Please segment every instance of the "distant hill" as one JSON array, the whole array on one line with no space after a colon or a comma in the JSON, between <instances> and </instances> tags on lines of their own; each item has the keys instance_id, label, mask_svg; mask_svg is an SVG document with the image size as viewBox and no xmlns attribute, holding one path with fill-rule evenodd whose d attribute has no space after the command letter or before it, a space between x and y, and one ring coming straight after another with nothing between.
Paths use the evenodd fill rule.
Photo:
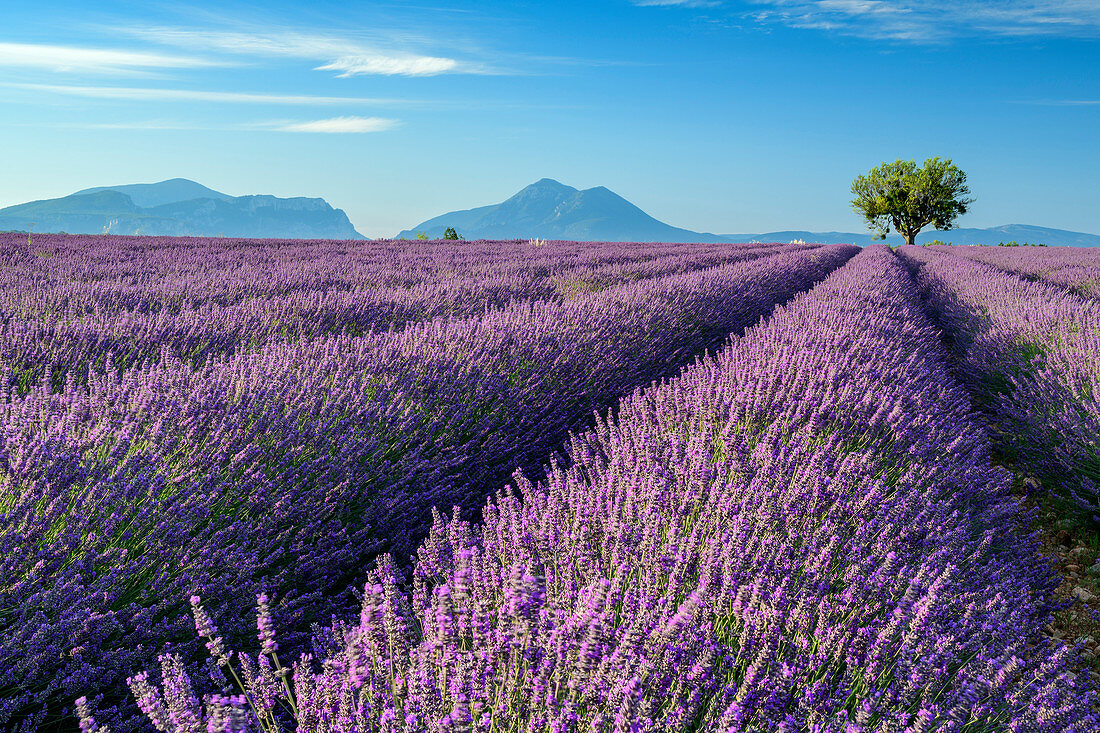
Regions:
<instances>
[{"instance_id":1,"label":"distant hill","mask_svg":"<svg viewBox=\"0 0 1100 733\"><path fill-rule=\"evenodd\" d=\"M995 245L1001 242L1044 244L1051 246L1100 247L1100 235L1027 225L1014 224L988 228L961 228L944 231L926 230L919 234L916 240L919 245L936 240L955 245L974 245L978 244ZM879 241L868 233L834 232L814 232L799 230L791 230L752 234L722 235L726 241L787 242L800 239L807 242L830 244L835 243L849 243L865 246ZM886 244L897 245L904 244L900 236L893 234L886 238Z\"/></svg>"},{"instance_id":2,"label":"distant hill","mask_svg":"<svg viewBox=\"0 0 1100 733\"><path fill-rule=\"evenodd\" d=\"M918 235L917 242L922 243L936 239L958 245L967 245L980 244L995 245L1000 242L1037 243L1053 246L1100 247L1100 235L1028 225L1013 224L982 229L962 228L945 231L932 231Z\"/></svg>"},{"instance_id":3,"label":"distant hill","mask_svg":"<svg viewBox=\"0 0 1100 733\"><path fill-rule=\"evenodd\" d=\"M398 238L413 238L421 231L433 239L442 237L446 228L453 227L466 239L499 239L534 238L588 241L689 242L788 242L796 240L818 243L851 243L863 246L877 242L869 232L816 232L795 230L748 234L715 235L674 227L652 217L630 202L604 187L579 190L547 177L526 187L504 202L467 210L453 211L427 220L398 234ZM1002 241L1041 243L1053 246L1100 246L1100 235L1025 225L1006 225L987 229L928 230L918 236L918 243L939 240L956 244L996 244ZM902 244L902 239L894 234L885 241L890 244Z\"/></svg>"},{"instance_id":4,"label":"distant hill","mask_svg":"<svg viewBox=\"0 0 1100 733\"><path fill-rule=\"evenodd\" d=\"M191 180L180 178L175 178L158 183L148 184L133 184L90 188L79 191L73 195L82 195L109 191L113 191L128 195L135 205L146 208L204 198L226 201L231 201L234 197L216 191Z\"/></svg>"},{"instance_id":5,"label":"distant hill","mask_svg":"<svg viewBox=\"0 0 1100 733\"><path fill-rule=\"evenodd\" d=\"M178 178L152 184L136 184L86 189L65 197L31 202L0 209L0 230L33 230L37 232L66 232L76 234L131 234L181 236L221 236L234 237L364 239L354 228L343 211L332 207L322 198L282 198L266 195L232 196L212 190L193 181Z\"/></svg>"},{"instance_id":6,"label":"distant hill","mask_svg":"<svg viewBox=\"0 0 1100 733\"><path fill-rule=\"evenodd\" d=\"M502 203L443 214L399 233L397 237L412 238L422 231L432 238L441 238L447 227L453 227L466 239L497 239L534 238L590 241L685 242L715 242L726 241L722 237L690 231L666 224L652 217L630 202L603 186L580 190L545 177L526 187Z\"/></svg>"}]
</instances>

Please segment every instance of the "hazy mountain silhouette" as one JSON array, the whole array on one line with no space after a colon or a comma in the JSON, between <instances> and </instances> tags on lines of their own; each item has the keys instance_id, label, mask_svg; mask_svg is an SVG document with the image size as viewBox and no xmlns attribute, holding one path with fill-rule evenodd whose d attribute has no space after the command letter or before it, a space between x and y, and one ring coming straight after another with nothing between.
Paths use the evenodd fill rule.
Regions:
<instances>
[{"instance_id":1,"label":"hazy mountain silhouette","mask_svg":"<svg viewBox=\"0 0 1100 733\"><path fill-rule=\"evenodd\" d=\"M204 198L219 200L232 200L234 197L216 191L191 180L180 178L175 178L152 184L133 184L114 186L106 186L84 189L72 195L82 195L107 191L113 191L128 195L136 206L146 208Z\"/></svg>"},{"instance_id":2,"label":"hazy mountain silhouette","mask_svg":"<svg viewBox=\"0 0 1100 733\"><path fill-rule=\"evenodd\" d=\"M177 178L158 183L89 188L66 197L31 202L0 209L0 230L33 230L39 232L65 232L77 234L134 234L180 236L224 236L231 237L363 239L342 210L332 208L323 198L286 198L264 195L232 196L215 191L190 180Z\"/></svg>"},{"instance_id":3,"label":"hazy mountain silhouette","mask_svg":"<svg viewBox=\"0 0 1100 733\"><path fill-rule=\"evenodd\" d=\"M186 179L177 178L151 184L134 184L88 188L65 197L24 203L0 209L0 230L47 232L134 234L180 236L229 236L234 237L363 239L342 210L333 208L322 198L281 198L265 195L231 196ZM399 233L397 237L412 238L421 232L438 239L451 226L467 239L520 239L534 238L591 241L687 242L804 242L870 244L876 241L869 232L818 232L795 230L719 235L692 231L663 223L603 186L582 190L545 178L526 187L502 203L440 215ZM927 230L918 235L918 244L938 240L955 244L994 244L1011 241L1082 247L1100 246L1100 235L1014 223L986 229L963 228L946 231ZM894 234L885 241L892 245L902 241Z\"/></svg>"},{"instance_id":4,"label":"hazy mountain silhouette","mask_svg":"<svg viewBox=\"0 0 1100 733\"><path fill-rule=\"evenodd\" d=\"M1100 246L1100 235L1029 225L1012 224L982 229L962 228L945 231L929 231L917 236L918 244L936 239L958 245L967 245L980 244L995 245L1000 242L1039 243L1051 246L1066 246L1089 247Z\"/></svg>"},{"instance_id":5,"label":"hazy mountain silhouette","mask_svg":"<svg viewBox=\"0 0 1100 733\"><path fill-rule=\"evenodd\" d=\"M865 245L878 241L869 232L816 232L796 230L720 235L701 233L668 225L652 217L633 204L604 187L579 190L547 177L526 187L502 203L443 214L399 233L397 237L412 238L422 232L434 239L441 238L446 228L452 227L466 239L521 239L534 238L588 241L726 242L788 242L796 240L818 243L850 243ZM939 240L956 244L996 244L1002 241L1041 243L1053 246L1100 246L1100 236L1064 230L1025 225L1007 225L986 229L963 228L946 231L927 230L918 236L918 243ZM902 244L902 239L894 234L885 241L890 244Z\"/></svg>"},{"instance_id":6,"label":"hazy mountain silhouette","mask_svg":"<svg viewBox=\"0 0 1100 733\"><path fill-rule=\"evenodd\" d=\"M1001 242L1044 244L1051 246L1100 247L1100 235L1028 225L1013 224L987 228L961 228L944 231L926 230L917 235L916 242L922 244L937 240L946 243L958 245L996 245ZM752 234L722 235L728 241L788 242L794 240L826 244L839 243L850 243L862 246L878 242L871 233L833 232L814 232L802 230L789 230ZM899 245L904 243L900 236L892 234L886 238L886 244Z\"/></svg>"},{"instance_id":7,"label":"hazy mountain silhouette","mask_svg":"<svg viewBox=\"0 0 1100 733\"><path fill-rule=\"evenodd\" d=\"M652 217L630 202L602 186L580 190L548 178L544 178L523 189L502 203L437 216L401 233L397 237L412 238L422 231L432 238L441 238L446 227L453 227L466 239L499 239L534 238L591 241L720 242L723 237L695 232L666 224Z\"/></svg>"}]
</instances>

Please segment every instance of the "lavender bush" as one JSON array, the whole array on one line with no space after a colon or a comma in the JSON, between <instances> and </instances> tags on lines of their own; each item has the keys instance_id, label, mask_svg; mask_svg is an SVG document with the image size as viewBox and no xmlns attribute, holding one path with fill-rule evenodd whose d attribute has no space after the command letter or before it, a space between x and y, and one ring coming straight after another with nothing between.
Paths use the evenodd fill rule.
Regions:
<instances>
[{"instance_id":1,"label":"lavender bush","mask_svg":"<svg viewBox=\"0 0 1100 733\"><path fill-rule=\"evenodd\" d=\"M1025 247L944 247L939 249L1032 279L1061 286L1077 294L1090 298L1100 298L1100 252L1093 248L1063 247L1045 247L1041 248Z\"/></svg>"},{"instance_id":2,"label":"lavender bush","mask_svg":"<svg viewBox=\"0 0 1100 733\"><path fill-rule=\"evenodd\" d=\"M216 242L188 247L177 239L44 237L34 251L51 253L46 259L29 253L21 242L0 235L0 262L5 250L20 263L0 274L0 361L11 370L16 388L25 394L47 376L56 390L68 379L84 380L87 371L123 370L173 357L197 367L212 356L254 351L266 344L341 335L356 336L438 318L475 316L518 300L559 300L643 279L678 274L805 247L701 245L674 247L658 254L651 245L605 245L603 258L574 252L575 243L558 243L528 260L516 261L513 249L472 246L483 259L471 260L471 253L428 243L409 248L366 246L361 249L334 242L279 247L269 242Z\"/></svg>"},{"instance_id":3,"label":"lavender bush","mask_svg":"<svg viewBox=\"0 0 1100 733\"><path fill-rule=\"evenodd\" d=\"M992 418L1003 458L1041 478L1045 486L1084 519L1099 512L1096 502L1100 493L1100 374L1100 303L1078 297L1053 284L1026 281L1017 276L945 251L931 251L921 248L901 248L902 257L918 271L918 280L931 308L953 343L957 357L961 360L965 380Z\"/></svg>"},{"instance_id":4,"label":"lavender bush","mask_svg":"<svg viewBox=\"0 0 1100 733\"><path fill-rule=\"evenodd\" d=\"M480 524L440 516L419 551L411 585L406 588L393 561L385 557L369 576L358 620L317 633L313 652L283 671L262 600L258 624L260 655L231 653L199 600L193 598L195 623L216 661L201 680L171 653L161 656L161 674L140 673L129 680L142 708L162 732L295 729L320 733L383 731L967 731L1096 731L1096 690L1071 670L1072 650L1056 648L1038 633L1051 614L1054 577L1041 561L1004 472L989 463L989 441L949 363L910 276L887 248L875 246L729 345L676 378L631 395L612 416L572 440L567 461L552 464L543 482L522 479L488 503ZM84 701L82 725L99 729ZM200 698L199 684L222 688Z\"/></svg>"},{"instance_id":5,"label":"lavender bush","mask_svg":"<svg viewBox=\"0 0 1100 733\"><path fill-rule=\"evenodd\" d=\"M854 254L855 247L837 246L793 251L621 285L569 300L522 301L474 318L429 320L390 332L283 340L189 364L172 355L122 371L85 367L83 380L67 375L60 387L45 378L25 394L11 370L2 372L3 462L0 466L0 642L0 724L17 731L59 725L71 698L96 688L108 692L100 719L120 730L133 728L133 708L121 702L122 681L172 641L177 659L192 661L198 648L179 616L180 600L194 594L209 600L232 642L242 636L247 609L265 588L281 590L275 616L288 630L287 647L300 648L310 620L324 620L353 601L347 589L363 581L368 559L387 549L403 562L429 528L431 506L475 508L517 465L533 471L564 437L629 390L666 374L828 274ZM198 269L202 247L180 260ZM117 269L138 272L138 264L126 260Z\"/></svg>"}]
</instances>

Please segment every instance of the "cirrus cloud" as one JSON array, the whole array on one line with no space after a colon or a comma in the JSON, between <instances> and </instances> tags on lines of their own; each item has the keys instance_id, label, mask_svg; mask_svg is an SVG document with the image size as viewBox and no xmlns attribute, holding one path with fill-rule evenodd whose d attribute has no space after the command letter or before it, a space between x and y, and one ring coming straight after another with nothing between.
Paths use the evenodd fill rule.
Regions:
<instances>
[{"instance_id":1,"label":"cirrus cloud","mask_svg":"<svg viewBox=\"0 0 1100 733\"><path fill-rule=\"evenodd\" d=\"M675 7L698 8L711 8L721 6L723 3L719 0L634 0L634 4L641 7Z\"/></svg>"},{"instance_id":2,"label":"cirrus cloud","mask_svg":"<svg viewBox=\"0 0 1100 733\"><path fill-rule=\"evenodd\" d=\"M55 127L106 130L123 130L160 131L253 132L258 131L308 133L360 133L381 132L393 129L401 124L398 120L374 117L343 116L325 119L306 121L273 120L231 123L208 123L186 120L166 119L134 120L128 119L119 121L95 123L91 122L55 123Z\"/></svg>"},{"instance_id":3,"label":"cirrus cloud","mask_svg":"<svg viewBox=\"0 0 1100 733\"><path fill-rule=\"evenodd\" d=\"M66 85L31 83L12 83L0 83L0 87L12 89L100 99L128 101L188 101L218 103L229 103L314 106L319 105L412 105L423 104L415 100L388 98L305 95L270 93L170 88Z\"/></svg>"},{"instance_id":4,"label":"cirrus cloud","mask_svg":"<svg viewBox=\"0 0 1100 733\"><path fill-rule=\"evenodd\" d=\"M287 132L322 133L360 133L379 132L392 129L398 125L398 121L392 119L373 117L341 116L332 118L303 122L275 124L271 129Z\"/></svg>"},{"instance_id":5,"label":"cirrus cloud","mask_svg":"<svg viewBox=\"0 0 1100 733\"><path fill-rule=\"evenodd\" d=\"M392 38L389 42L348 35L278 29L233 30L138 26L122 29L122 32L159 44L246 56L296 58L324 62L314 70L337 71L340 77L367 75L429 76L447 73L488 73L485 67L452 58L392 49L393 45L408 46L408 42L397 44Z\"/></svg>"},{"instance_id":6,"label":"cirrus cloud","mask_svg":"<svg viewBox=\"0 0 1100 733\"><path fill-rule=\"evenodd\" d=\"M325 65L319 66L314 70L326 70L339 71L338 77L348 77L358 75L385 75L428 76L441 74L453 71L459 66L455 59L437 57L421 56L400 57L372 55L370 56L345 56Z\"/></svg>"},{"instance_id":7,"label":"cirrus cloud","mask_svg":"<svg viewBox=\"0 0 1100 733\"><path fill-rule=\"evenodd\" d=\"M1050 0L1044 3L1028 0L859 0L752 0L760 8L747 15L763 24L777 24L795 28L821 30L857 37L927 43L941 42L955 38L980 36L1008 38L1053 37L1100 37L1100 4L1092 0Z\"/></svg>"},{"instance_id":8,"label":"cirrus cloud","mask_svg":"<svg viewBox=\"0 0 1100 733\"><path fill-rule=\"evenodd\" d=\"M63 72L83 72L105 74L139 73L149 69L177 69L216 66L221 64L210 60L187 56L125 50L43 44L0 42L0 66L35 68Z\"/></svg>"}]
</instances>

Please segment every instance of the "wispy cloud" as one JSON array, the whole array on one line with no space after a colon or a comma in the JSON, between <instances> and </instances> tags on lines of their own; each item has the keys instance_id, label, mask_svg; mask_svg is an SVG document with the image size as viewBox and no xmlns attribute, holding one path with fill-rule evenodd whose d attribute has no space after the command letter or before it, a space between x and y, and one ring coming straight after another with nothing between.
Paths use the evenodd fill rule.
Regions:
<instances>
[{"instance_id":1,"label":"wispy cloud","mask_svg":"<svg viewBox=\"0 0 1100 733\"><path fill-rule=\"evenodd\" d=\"M761 8L747 15L762 24L779 24L797 28L822 30L844 35L924 43L940 42L959 37L990 36L1006 38L1022 38L1050 36L1100 38L1100 4L1093 0L1050 0L1040 3L1033 0L877 0L752 0Z\"/></svg>"},{"instance_id":2,"label":"wispy cloud","mask_svg":"<svg viewBox=\"0 0 1100 733\"><path fill-rule=\"evenodd\" d=\"M318 59L366 52L368 44L364 40L345 35L326 33L313 33L287 29L265 30L226 30L214 28L192 28L138 25L118 28L119 32L154 43L192 49L256 56L277 56L295 58Z\"/></svg>"},{"instance_id":3,"label":"wispy cloud","mask_svg":"<svg viewBox=\"0 0 1100 733\"><path fill-rule=\"evenodd\" d=\"M1046 106L1096 106L1100 105L1100 100L1086 99L1067 99L1063 100L1030 100L1018 101L1015 103L1020 104Z\"/></svg>"},{"instance_id":4,"label":"wispy cloud","mask_svg":"<svg viewBox=\"0 0 1100 733\"><path fill-rule=\"evenodd\" d=\"M428 76L449 73L493 73L484 65L447 57L426 54L392 47L393 42L343 35L282 30L233 31L225 30L145 26L121 29L125 33L159 44L248 56L296 58L320 62L314 69L339 72L337 76L371 75Z\"/></svg>"},{"instance_id":5,"label":"wispy cloud","mask_svg":"<svg viewBox=\"0 0 1100 733\"><path fill-rule=\"evenodd\" d=\"M129 120L105 123L61 123L58 127L85 129L117 130L176 131L258 131L304 133L367 133L388 131L401 125L399 120L375 117L343 116L332 118L306 121L272 120L231 124L208 124L186 121L160 119L148 120Z\"/></svg>"},{"instance_id":6,"label":"wispy cloud","mask_svg":"<svg viewBox=\"0 0 1100 733\"><path fill-rule=\"evenodd\" d=\"M105 74L121 74L141 72L148 69L185 68L205 67L219 65L216 61L193 57L124 50L55 45L0 42L0 66L36 68L62 72L81 72Z\"/></svg>"},{"instance_id":7,"label":"wispy cloud","mask_svg":"<svg viewBox=\"0 0 1100 733\"><path fill-rule=\"evenodd\" d=\"M195 131L204 130L217 131L249 129L256 129L252 126L247 127L237 126L215 125L169 120L125 120L127 121L104 123L59 123L52 126L69 129L120 130L147 130L154 131L158 130L173 131Z\"/></svg>"},{"instance_id":8,"label":"wispy cloud","mask_svg":"<svg viewBox=\"0 0 1100 733\"><path fill-rule=\"evenodd\" d=\"M341 116L332 118L305 122L290 123L278 125L271 129L285 132L324 133L360 133L379 132L392 129L398 125L398 121L384 118L372 117Z\"/></svg>"},{"instance_id":9,"label":"wispy cloud","mask_svg":"<svg viewBox=\"0 0 1100 733\"><path fill-rule=\"evenodd\" d=\"M0 87L90 98L131 101L189 101L223 103L290 105L380 105L391 106L424 104L420 101L404 99L333 96L294 95L262 93L139 87L63 85L28 83L0 83Z\"/></svg>"},{"instance_id":10,"label":"wispy cloud","mask_svg":"<svg viewBox=\"0 0 1100 733\"><path fill-rule=\"evenodd\" d=\"M422 56L406 57L376 56L346 56L324 65L316 67L316 70L330 70L342 72L336 76L345 77L357 75L389 75L428 76L441 74L453 71L459 64L454 59Z\"/></svg>"},{"instance_id":11,"label":"wispy cloud","mask_svg":"<svg viewBox=\"0 0 1100 733\"><path fill-rule=\"evenodd\" d=\"M701 8L709 8L718 7L724 4L719 0L634 0L634 4L641 7L674 7Z\"/></svg>"},{"instance_id":12,"label":"wispy cloud","mask_svg":"<svg viewBox=\"0 0 1100 733\"><path fill-rule=\"evenodd\" d=\"M539 101L528 103L478 100L474 99L452 100L440 100L409 98L299 95L253 92L227 92L223 91L169 88L47 84L35 83L0 82L0 90L21 91L108 100L143 102L188 102L294 106L370 106L427 109L523 109L528 110L579 109L578 105L552 104Z\"/></svg>"}]
</instances>

